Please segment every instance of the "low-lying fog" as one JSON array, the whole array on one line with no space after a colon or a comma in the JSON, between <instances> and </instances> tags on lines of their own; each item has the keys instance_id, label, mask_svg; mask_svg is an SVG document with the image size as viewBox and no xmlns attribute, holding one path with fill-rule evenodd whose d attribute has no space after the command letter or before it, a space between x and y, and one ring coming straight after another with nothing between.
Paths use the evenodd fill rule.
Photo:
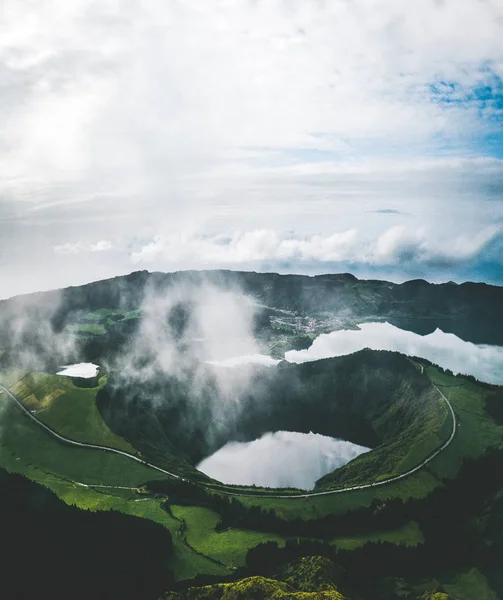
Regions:
<instances>
[{"instance_id":1,"label":"low-lying fog","mask_svg":"<svg viewBox=\"0 0 503 600\"><path fill-rule=\"evenodd\" d=\"M223 367L231 367L240 366L246 364L256 364L264 366L274 366L281 361L267 355L257 354L249 355L237 356L225 359L207 361L208 364Z\"/></svg>"},{"instance_id":2,"label":"low-lying fog","mask_svg":"<svg viewBox=\"0 0 503 600\"><path fill-rule=\"evenodd\" d=\"M453 334L445 333L439 329L429 335L423 336L410 331L403 330L386 322L381 323L362 323L357 330L343 330L321 335L315 339L311 347L305 350L285 352L285 360L294 363L300 363L350 354L365 348L395 351L411 356L423 357L457 374L474 375L478 380L499 385L503 384L503 347L491 345L478 345L465 341ZM251 363L267 366L276 366L280 361L266 355L254 354L233 357L209 362L216 365L230 367Z\"/></svg>"},{"instance_id":3,"label":"low-lying fog","mask_svg":"<svg viewBox=\"0 0 503 600\"><path fill-rule=\"evenodd\" d=\"M294 432L279 431L265 434L260 438L248 443L229 442L211 456L203 460L196 468L211 477L228 484L255 485L267 487L294 487L304 489L312 489L319 478L350 461L369 449L352 443L313 433L306 434Z\"/></svg>"},{"instance_id":4,"label":"low-lying fog","mask_svg":"<svg viewBox=\"0 0 503 600\"><path fill-rule=\"evenodd\" d=\"M400 329L388 323L363 323L358 330L344 330L320 335L307 350L286 352L285 359L290 362L299 363L350 354L365 348L396 351L411 356L423 357L455 373L472 375L481 381L496 384L503 384L503 346L477 345L463 340L453 334L444 333L439 329L429 335L423 336Z\"/></svg>"},{"instance_id":5,"label":"low-lying fog","mask_svg":"<svg viewBox=\"0 0 503 600\"><path fill-rule=\"evenodd\" d=\"M70 377L91 378L95 377L97 375L99 366L91 363L79 363L77 364L63 366L60 371L57 372L57 375L61 375Z\"/></svg>"}]
</instances>

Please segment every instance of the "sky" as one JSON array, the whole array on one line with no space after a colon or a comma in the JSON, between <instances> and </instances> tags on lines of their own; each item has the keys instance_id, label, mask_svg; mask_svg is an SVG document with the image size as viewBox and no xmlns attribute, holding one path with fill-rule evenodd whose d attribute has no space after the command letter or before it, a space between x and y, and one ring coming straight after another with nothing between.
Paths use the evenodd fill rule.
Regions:
<instances>
[{"instance_id":1,"label":"sky","mask_svg":"<svg viewBox=\"0 0 503 600\"><path fill-rule=\"evenodd\" d=\"M218 268L303 273L342 272L397 281L421 277L433 281L481 281L503 284L503 0L303 0L137 0L2 0L0 14L0 297L80 283L143 269L164 271Z\"/></svg>"}]
</instances>

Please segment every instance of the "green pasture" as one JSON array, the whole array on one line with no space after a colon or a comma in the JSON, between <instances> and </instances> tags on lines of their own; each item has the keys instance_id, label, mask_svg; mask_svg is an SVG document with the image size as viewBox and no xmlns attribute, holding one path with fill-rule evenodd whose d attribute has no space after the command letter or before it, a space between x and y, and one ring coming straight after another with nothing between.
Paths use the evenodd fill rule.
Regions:
<instances>
[{"instance_id":1,"label":"green pasture","mask_svg":"<svg viewBox=\"0 0 503 600\"><path fill-rule=\"evenodd\" d=\"M134 454L135 450L126 440L112 432L104 422L96 406L96 395L98 391L106 382L106 377L101 377L97 388L84 388L75 386L69 377L39 373L32 373L10 388L16 396L24 403L27 408L35 410L37 418L64 436L79 441L103 445L123 450ZM27 397L32 401L27 406ZM49 398L50 402L44 402L44 398Z\"/></svg>"}]
</instances>

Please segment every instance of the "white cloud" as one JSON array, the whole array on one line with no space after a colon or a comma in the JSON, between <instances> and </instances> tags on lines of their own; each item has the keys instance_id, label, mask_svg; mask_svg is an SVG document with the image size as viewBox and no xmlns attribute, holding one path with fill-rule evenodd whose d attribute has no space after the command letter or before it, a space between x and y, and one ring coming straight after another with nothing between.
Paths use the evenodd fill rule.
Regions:
<instances>
[{"instance_id":1,"label":"white cloud","mask_svg":"<svg viewBox=\"0 0 503 600\"><path fill-rule=\"evenodd\" d=\"M388 264L416 261L420 263L461 263L476 258L492 243L503 239L503 228L499 226L489 227L469 237L462 234L457 236L437 240L432 242L424 229L409 229L404 226L396 226L383 233L377 240L374 256L377 262Z\"/></svg>"},{"instance_id":2,"label":"white cloud","mask_svg":"<svg viewBox=\"0 0 503 600\"><path fill-rule=\"evenodd\" d=\"M57 375L72 377L89 378L96 377L99 367L92 363L76 363L78 364L69 365L62 367L62 370L57 372Z\"/></svg>"},{"instance_id":3,"label":"white cloud","mask_svg":"<svg viewBox=\"0 0 503 600\"><path fill-rule=\"evenodd\" d=\"M63 244L59 244L53 247L54 252L57 254L78 254L90 252L104 252L113 249L115 245L113 241L109 240L100 240L94 243L89 243L81 241L69 242Z\"/></svg>"},{"instance_id":4,"label":"white cloud","mask_svg":"<svg viewBox=\"0 0 503 600\"><path fill-rule=\"evenodd\" d=\"M54 252L58 254L76 254L80 253L85 250L85 246L80 242L70 242L54 246Z\"/></svg>"},{"instance_id":5,"label":"white cloud","mask_svg":"<svg viewBox=\"0 0 503 600\"><path fill-rule=\"evenodd\" d=\"M300 265L313 262L324 263L351 262L365 264L394 265L401 263L433 264L438 263L452 264L479 257L490 244L503 239L502 227L493 227L483 231L468 240L463 236L447 240L428 235L426 230L396 226L386 231L375 240L368 240L355 229L333 234L302 235L293 233L280 233L271 230L237 231L231 232L226 236L219 235L175 234L159 236L132 253L132 263L137 264L163 263L167 266L174 264L199 264L206 267L260 264L267 262L281 263L287 261Z\"/></svg>"},{"instance_id":6,"label":"white cloud","mask_svg":"<svg viewBox=\"0 0 503 600\"><path fill-rule=\"evenodd\" d=\"M233 356L233 357L220 360L216 360L206 361L210 364L222 367L232 367L253 364L271 367L277 365L280 361L267 355L255 354L253 355Z\"/></svg>"},{"instance_id":7,"label":"white cloud","mask_svg":"<svg viewBox=\"0 0 503 600\"><path fill-rule=\"evenodd\" d=\"M401 251L404 256L430 256L430 227L468 238L503 217L501 202L503 161L487 156L487 147L472 145L489 133L500 135L493 104L467 101L474 88L494 85L503 75L503 4L497 0L427 0L410 4L395 0L307 0L301 3L204 0L178 2L105 0L39 0L3 0L0 37L0 242L16 234L16 244L8 243L8 258L23 266L15 274L29 278L34 251L87 254L89 245L106 239L161 236L141 256L161 256L167 231L203 231L206 235L239 229L243 232L234 252L259 260L277 254L290 261L296 252L304 260L362 254L352 241L330 233L358 230L358 243L364 247L391 226L377 210L387 207L417 220L415 239L397 231L382 240L376 261ZM63 263L40 265L42 281L55 281ZM206 258L191 240L192 251L180 253L194 267ZM298 233L290 243L282 232L290 229ZM302 236L317 232L321 238L304 241ZM97 266L89 264L86 278L92 278ZM117 268L108 252L108 273ZM92 240L78 243L70 247L67 240Z\"/></svg>"},{"instance_id":8,"label":"white cloud","mask_svg":"<svg viewBox=\"0 0 503 600\"><path fill-rule=\"evenodd\" d=\"M349 354L365 348L396 351L411 356L423 357L456 373L471 375L482 381L503 385L503 346L478 345L464 341L452 334L447 334L438 329L434 333L424 336L400 329L388 323L362 323L359 330L352 331L344 330L320 335L307 350L287 352L285 358L290 362L299 363Z\"/></svg>"},{"instance_id":9,"label":"white cloud","mask_svg":"<svg viewBox=\"0 0 503 600\"><path fill-rule=\"evenodd\" d=\"M96 243L91 245L90 250L96 252L100 252L109 250L113 248L113 244L112 241L108 240L101 240Z\"/></svg>"},{"instance_id":10,"label":"white cloud","mask_svg":"<svg viewBox=\"0 0 503 600\"><path fill-rule=\"evenodd\" d=\"M33 5L15 0L6 0L0 32L0 58L8 85L2 99L4 132L10 151L2 155L10 181L26 187L40 177L46 186L57 181L88 180L89 187L101 185L105 172L146 191L165 185L209 166L242 148L351 148L351 142L358 139L430 140L431 136L468 134L480 128L479 108L472 110L469 104L432 102L430 82L455 80L462 90L484 84L492 75L480 68L489 65L493 73L503 75L502 25L503 9L501 3L449 0L440 4L431 0L412 5L393 0L318 3L311 0L292 8L279 1L260 3L248 1L164 3L148 0L139 3L44 0Z\"/></svg>"},{"instance_id":11,"label":"white cloud","mask_svg":"<svg viewBox=\"0 0 503 600\"><path fill-rule=\"evenodd\" d=\"M313 433L306 434L294 432L279 431L272 433L267 433L257 440L246 443L230 442L199 464L197 468L209 476L228 484L254 485L269 487L294 487L304 489L312 489L316 481L324 475L342 466L368 449L352 443Z\"/></svg>"}]
</instances>

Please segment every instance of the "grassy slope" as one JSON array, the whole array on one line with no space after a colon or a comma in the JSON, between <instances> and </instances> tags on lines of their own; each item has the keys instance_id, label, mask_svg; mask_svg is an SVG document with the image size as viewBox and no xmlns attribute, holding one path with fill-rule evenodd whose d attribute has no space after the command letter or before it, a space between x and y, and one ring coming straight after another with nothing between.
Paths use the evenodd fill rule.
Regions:
<instances>
[{"instance_id":1,"label":"grassy slope","mask_svg":"<svg viewBox=\"0 0 503 600\"><path fill-rule=\"evenodd\" d=\"M488 449L500 447L503 442L503 427L496 424L493 420L485 411L485 400L488 390L464 378L446 375L433 367L428 367L426 371L427 375L442 391L450 401L456 414L459 425L451 445L427 467L436 477L445 478L454 478L457 474L464 458L476 458L482 456Z\"/></svg>"},{"instance_id":2,"label":"grassy slope","mask_svg":"<svg viewBox=\"0 0 503 600\"><path fill-rule=\"evenodd\" d=\"M106 382L106 377L101 377L98 388L84 388L76 387L68 377L39 373L32 373L25 377L19 382L11 387L11 391L19 398L28 409L34 410L38 418L66 437L80 441L99 444L123 450L134 454L135 450L126 440L112 432L104 422L96 406L96 393Z\"/></svg>"},{"instance_id":3,"label":"grassy slope","mask_svg":"<svg viewBox=\"0 0 503 600\"><path fill-rule=\"evenodd\" d=\"M20 473L50 488L67 503L92 510L115 510L151 519L166 526L171 532L175 541L176 551L172 567L178 579L190 578L199 573L224 574L229 572L224 568L187 548L176 536L180 523L161 509L159 500L145 499L137 495L134 490L114 489L113 486L135 487L148 479L161 475L141 465L120 456L64 446L44 432L3 399L4 409L3 417L4 429L0 454L0 462L7 470ZM186 519L188 525L186 533L188 541L198 552L209 555L227 565L237 566L243 563L247 550L261 542L271 540L282 543L285 539L277 535L241 530L231 530L218 534L213 530L219 515L201 507L173 507L175 517ZM411 537L411 531L397 532L370 533L371 540L381 536L399 543L406 543ZM76 482L92 485L112 487L84 488ZM341 540L342 544L355 544L355 540ZM364 536L360 536L357 544L364 543Z\"/></svg>"},{"instance_id":4,"label":"grassy slope","mask_svg":"<svg viewBox=\"0 0 503 600\"><path fill-rule=\"evenodd\" d=\"M497 425L484 409L488 390L464 378L445 375L435 367L429 367L425 370L427 376L439 387L450 400L460 425L451 444L423 469L402 480L374 488L326 496L313 497L309 499L260 499L259 503L262 507L275 509L280 516L287 519L310 516L323 516L327 514L341 514L357 507L368 506L376 499L385 500L398 497L403 499L424 497L440 484L443 478L456 476L464 459L479 457L488 449L500 446L503 442L503 427ZM451 419L444 421L442 437L450 435ZM248 505L258 504L257 500L243 497L242 502ZM416 454L413 447L409 456Z\"/></svg>"},{"instance_id":5,"label":"grassy slope","mask_svg":"<svg viewBox=\"0 0 503 600\"><path fill-rule=\"evenodd\" d=\"M62 478L87 484L99 484L129 486L137 486L148 480L164 476L139 463L122 456L106 452L72 447L59 442L31 421L10 403L6 406L4 396L0 394L0 402L3 406L2 417L2 427L0 461L8 471L24 472L16 467L16 463L30 465L42 472L47 472Z\"/></svg>"},{"instance_id":6,"label":"grassy slope","mask_svg":"<svg viewBox=\"0 0 503 600\"><path fill-rule=\"evenodd\" d=\"M192 551L177 539L179 523L160 508L160 501L152 499L146 500L136 494L134 489L121 489L117 486L134 488L145 481L162 475L140 464L117 455L65 446L53 439L25 417L0 395L0 408L3 426L0 447L0 464L9 471L21 474L49 488L67 503L89 510L115 510L153 520L167 527L173 535L175 550L171 567L177 579L189 579L200 573L221 575L229 572ZM97 486L85 488L77 482Z\"/></svg>"},{"instance_id":7,"label":"grassy slope","mask_svg":"<svg viewBox=\"0 0 503 600\"><path fill-rule=\"evenodd\" d=\"M0 411L2 422L0 442L0 461L7 470L24 474L27 470L35 470L38 474L47 473L58 478L90 484L129 486L136 486L146 481L158 478L164 478L162 474L126 457L102 451L72 447L56 440L27 417L11 402L5 394L0 394ZM75 387L67 378L41 374L32 375L32 383L41 382L40 388L28 390L26 396L32 404L39 399L43 402L47 395L54 395L55 388L65 392L51 401L55 405L51 416L46 422L65 435L86 441L93 441L126 449L130 449L126 442L111 432L101 420L94 403L95 390ZM11 385L21 373L1 372L0 382ZM70 407L72 418L61 424L62 417L67 418ZM42 418L46 411L42 410L38 416Z\"/></svg>"},{"instance_id":8,"label":"grassy slope","mask_svg":"<svg viewBox=\"0 0 503 600\"><path fill-rule=\"evenodd\" d=\"M202 507L190 506L172 506L173 513L177 518L186 522L185 534L189 543L202 553L209 554L227 565L238 566L244 565L247 551L260 543L271 541L276 541L280 547L284 545L286 538L280 535L231 528L218 534L215 530L215 526L220 516L214 511Z\"/></svg>"},{"instance_id":9,"label":"grassy slope","mask_svg":"<svg viewBox=\"0 0 503 600\"><path fill-rule=\"evenodd\" d=\"M268 509L273 508L279 516L288 520L298 518L313 518L320 517L330 514L343 514L358 507L369 506L374 500L378 499L383 501L395 498L423 498L441 483L427 470L421 470L400 481L373 488L307 498L286 499L268 498L240 498L241 502L247 506L258 505Z\"/></svg>"},{"instance_id":10,"label":"grassy slope","mask_svg":"<svg viewBox=\"0 0 503 600\"><path fill-rule=\"evenodd\" d=\"M178 579L192 577L198 573L225 574L228 570L189 549L176 535L182 517L187 522L186 539L198 552L209 555L227 565L242 565L247 550L260 542L269 540L284 541L281 536L237 529L216 534L214 527L218 517L216 513L202 507L173 507L174 518L161 509L158 500L138 498L134 491L99 487L95 489L79 486L76 481L91 485L135 487L147 480L163 476L142 465L116 455L66 446L56 441L21 414L8 400L0 395L3 427L0 455L0 463L10 471L19 472L51 488L67 502L93 510L114 509L151 519L169 528L176 542L174 569ZM503 427L499 427L484 413L485 389L459 378L451 378L430 367L427 374L439 386L457 386L441 389L450 390L450 398L461 425L452 444L425 469L402 481L372 489L306 499L242 499L244 503L275 509L278 515L288 518L313 518L331 513L342 513L358 506L368 505L377 497L383 499L395 497L424 496L439 483L437 477L456 474L464 456L480 456L485 449L503 443ZM68 428L64 431L69 437L95 435L94 441L104 443L106 436L115 434L105 432L92 415L98 414L94 404L94 390L75 388L68 379L54 376L36 376L41 388L51 395L56 384L65 392L50 401L47 408L38 413L56 428ZM392 532L374 532L353 538L335 539L331 542L343 548L354 548L368 540L385 540L400 544L416 544L421 542L421 533L415 524L411 523ZM12 383L16 376L10 372L7 383ZM75 419L75 409L80 418Z\"/></svg>"},{"instance_id":11,"label":"grassy slope","mask_svg":"<svg viewBox=\"0 0 503 600\"><path fill-rule=\"evenodd\" d=\"M389 429L391 422L396 429L396 424L402 425L399 434L394 434L391 440L378 446L371 452L360 455L345 467L345 482L360 484L383 480L404 473L418 465L438 448L448 439L452 420L446 405L439 397L438 392L432 388L417 396L409 382L403 381L392 405L378 418L374 419L373 426L377 431ZM327 487L339 488L336 472L325 476L320 480L324 482L334 479L336 485ZM409 424L403 424L404 416L407 412L415 416Z\"/></svg>"},{"instance_id":12,"label":"grassy slope","mask_svg":"<svg viewBox=\"0 0 503 600\"><path fill-rule=\"evenodd\" d=\"M189 543L196 549L205 554L210 555L227 565L238 566L244 565L247 551L260 543L271 541L277 542L279 546L283 546L287 538L278 534L252 531L232 528L219 533L214 530L219 517L217 513L206 508L191 506L172 506L172 513L180 520L185 520L186 525L185 534ZM363 545L369 541L385 541L399 545L414 546L423 542L423 536L417 523L412 522L402 527L387 531L377 531L350 537L333 538L330 543L344 549L354 549Z\"/></svg>"},{"instance_id":13,"label":"grassy slope","mask_svg":"<svg viewBox=\"0 0 503 600\"><path fill-rule=\"evenodd\" d=\"M168 528L172 534L175 549L171 566L177 580L190 579L200 573L226 575L230 571L188 549L177 537L179 522L160 508L160 500L141 498L134 489L145 481L164 477L161 473L119 455L71 447L58 442L20 412L4 395L0 393L0 413L2 421L0 444L0 464L10 472L19 473L49 488L67 503L89 510L116 510L155 521ZM82 404L83 411L96 390L74 388ZM19 372L2 374L0 381L5 384L13 384L23 374ZM60 377L55 379L68 381L70 394L73 386L69 380ZM88 485L97 487L83 487L82 483ZM101 444L106 441L101 437Z\"/></svg>"}]
</instances>

